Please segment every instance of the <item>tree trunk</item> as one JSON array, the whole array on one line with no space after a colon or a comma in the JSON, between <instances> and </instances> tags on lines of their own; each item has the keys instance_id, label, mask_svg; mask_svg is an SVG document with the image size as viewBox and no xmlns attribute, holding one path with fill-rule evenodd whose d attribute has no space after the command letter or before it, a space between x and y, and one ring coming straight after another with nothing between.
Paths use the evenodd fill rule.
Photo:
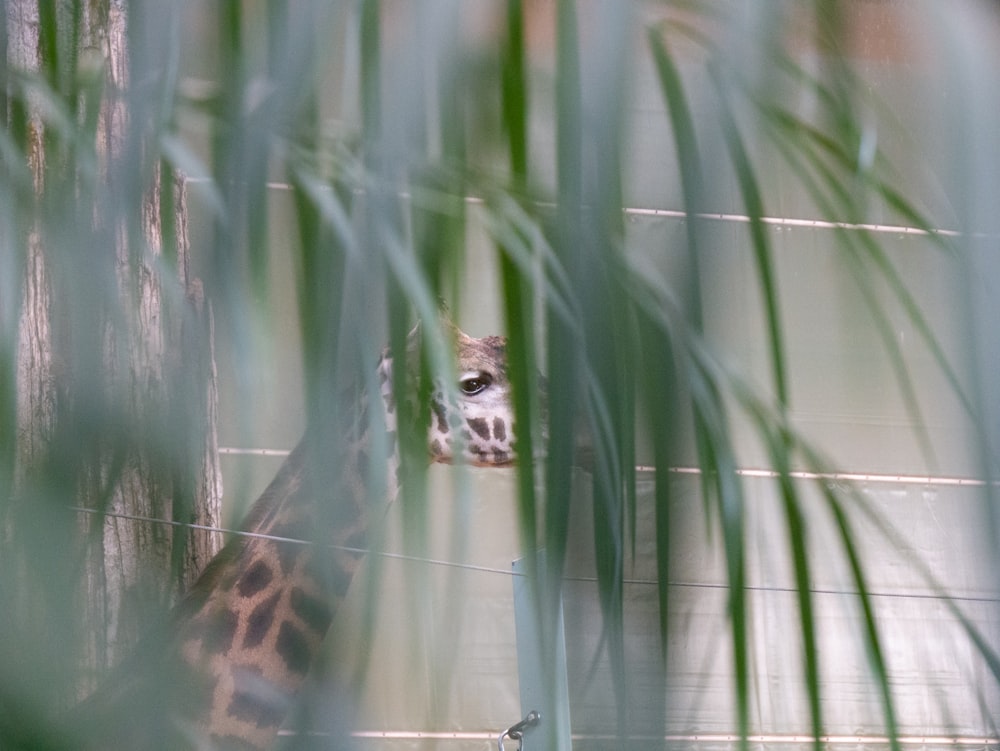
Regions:
<instances>
[{"instance_id":1,"label":"tree trunk","mask_svg":"<svg viewBox=\"0 0 1000 751\"><path fill-rule=\"evenodd\" d=\"M0 274L17 271L22 284L1 287L17 294L19 305L0 304L0 314L18 321L0 320L1 347L14 375L1 399L15 404L16 439L0 444L6 452L0 478L11 490L0 499L0 626L6 645L0 648L0 704L6 692L43 693L42 685L75 664L88 672L71 675L64 700L71 702L92 684L91 677L118 661L218 550L218 535L150 520L218 526L221 483L215 432L216 394L211 311L198 280L190 276L184 183L159 158L156 113L145 110L171 85L147 52L136 62L126 45L136 37L123 2L39 4L38 0L4 0L8 69L34 71L56 91L69 114L70 137L36 96L41 87L24 86L3 113L9 133L24 133L20 143L35 183L12 213L20 223L9 231L14 250ZM22 684L5 683L7 676L25 676ZM129 86L141 71L142 86ZM0 178L15 183L6 168ZM160 12L175 13L171 2Z\"/></svg>"}]
</instances>

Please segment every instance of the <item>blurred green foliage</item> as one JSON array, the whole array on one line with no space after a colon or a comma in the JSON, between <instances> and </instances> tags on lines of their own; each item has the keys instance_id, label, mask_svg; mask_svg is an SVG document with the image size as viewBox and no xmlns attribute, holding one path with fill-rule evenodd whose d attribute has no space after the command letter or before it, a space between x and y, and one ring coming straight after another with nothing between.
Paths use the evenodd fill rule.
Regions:
<instances>
[{"instance_id":1,"label":"blurred green foliage","mask_svg":"<svg viewBox=\"0 0 1000 751\"><path fill-rule=\"evenodd\" d=\"M637 535L636 465L655 468L655 560L663 682L669 682L676 524L683 513L671 482L678 465L696 464L707 540L724 559L735 733L744 749L756 727L749 580L745 425L771 474L784 521L771 538L790 560L809 736L818 750L827 731L815 589L814 494L836 531L828 548L847 571L860 616L854 635L867 654L889 746L898 747L893 679L857 527L879 516L860 490L827 477L839 469L802 432L795 409L796 374L774 216L805 216L835 235L836 262L865 304L864 325L879 341L931 475L937 461L928 404L898 330L909 330L967 425L980 480L997 477L991 330L1000 169L994 141L995 18L968 5L946 18L929 4L892 3L912 49L897 66L928 66L947 91L941 154L920 170L921 153L885 154L877 135L900 117L856 68L859 2L678 2L461 0L198 4L171 0L96 3L8 0L3 17L0 87L0 490L0 748L57 748L65 739L46 737L49 714L72 702L109 658L99 628L76 619L82 593L103 592L98 612L117 620L131 586L166 608L184 574L186 536L166 540L172 568L122 584L94 558L102 525L79 521L74 508L109 509L137 444L149 460L139 468L152 495L134 512L187 523L196 502L193 444L207 417L174 408L206 385L185 382L185 343L204 354L209 332L199 294L231 325L236 351L252 352L260 303L268 298L272 191L290 189L295 209L284 235L293 258L306 414L325 414L336 389L389 343L399 348L415 318L433 323L441 298L461 310L470 202L475 202L495 249L519 425L522 454L546 456L518 468L519 514L529 568L538 584L544 633L553 640L566 561L572 552L573 467L584 461L593 492L593 557L603 619L601 651L611 665L620 737L629 734L623 583ZM748 260L766 366L747 373L714 335L709 289L717 272L714 222L726 211L740 215L738 241ZM918 297L878 228L892 224L922 238L962 282L950 289L962 342L943 342L936 309ZM627 224L640 171L679 219L672 247L636 253ZM993 682L1000 683L998 645L921 563L913 562L962 626ZM636 112L654 109L662 153L642 153ZM186 247L188 206L209 219L208 241ZM136 378L168 382L152 404L141 403ZM986 483L985 528L996 544L991 485ZM544 401L533 386L539 368L550 380ZM163 321L143 321L152 294ZM443 368L443 351L430 352L428 367ZM588 457L579 455L580 430L588 434Z\"/></svg>"}]
</instances>

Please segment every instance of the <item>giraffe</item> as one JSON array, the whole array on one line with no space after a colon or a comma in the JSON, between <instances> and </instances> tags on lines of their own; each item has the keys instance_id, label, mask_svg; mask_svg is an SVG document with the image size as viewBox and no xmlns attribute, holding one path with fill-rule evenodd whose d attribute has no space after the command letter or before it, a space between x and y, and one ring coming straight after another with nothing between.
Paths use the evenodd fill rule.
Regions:
<instances>
[{"instance_id":1,"label":"giraffe","mask_svg":"<svg viewBox=\"0 0 1000 751\"><path fill-rule=\"evenodd\" d=\"M175 612L170 628L173 646L164 666L180 678L169 700L175 717L157 718L158 730L144 729L144 734L157 734L148 747L175 748L174 733L195 740L191 747L218 749L265 749L271 746L360 564L371 513L366 482L373 424L385 426L386 500L390 504L398 494L400 455L396 447L397 411L393 395L392 358L385 352L376 369L384 422L372 422L364 398L344 421L352 436L339 462L325 455L309 429L252 508L242 526L247 534L231 540L206 568ZM517 459L506 357L506 339L495 335L474 339L452 325L445 325L454 342L456 389L432 385L426 451L431 462L460 462L480 466L509 466ZM108 741L120 747L140 747L133 731ZM322 544L301 544L302 539Z\"/></svg>"}]
</instances>

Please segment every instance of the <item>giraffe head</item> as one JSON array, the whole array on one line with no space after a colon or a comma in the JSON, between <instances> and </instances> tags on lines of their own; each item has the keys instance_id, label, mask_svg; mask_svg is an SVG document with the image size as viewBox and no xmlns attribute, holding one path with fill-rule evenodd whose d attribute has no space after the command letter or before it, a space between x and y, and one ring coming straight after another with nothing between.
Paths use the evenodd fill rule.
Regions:
<instances>
[{"instance_id":1,"label":"giraffe head","mask_svg":"<svg viewBox=\"0 0 1000 751\"><path fill-rule=\"evenodd\" d=\"M511 385L507 367L507 339L501 336L470 337L443 316L441 330L450 338L455 381L451 385L435 379L428 412L411 401L411 409L429 421L427 443L430 461L440 463L460 463L486 467L509 466L522 459L517 450ZM393 357L387 349L383 354L378 370L388 432L394 438L398 428L393 389ZM406 350L407 364L414 365L418 358L421 332L418 324L409 334ZM538 386L543 416L538 456L543 453L547 435L544 417L546 397L545 377L538 375ZM417 393L416 384L405 389L411 398ZM405 368L407 377L416 378L415 368ZM393 458L392 472L398 471L398 455Z\"/></svg>"},{"instance_id":2,"label":"giraffe head","mask_svg":"<svg viewBox=\"0 0 1000 751\"><path fill-rule=\"evenodd\" d=\"M438 387L434 389L429 437L430 456L433 461L448 463L456 461L483 466L500 466L512 464L517 459L514 445L512 397L506 362L506 338L497 336L489 336L479 339L473 338L454 327L457 383L452 400L447 389Z\"/></svg>"}]
</instances>

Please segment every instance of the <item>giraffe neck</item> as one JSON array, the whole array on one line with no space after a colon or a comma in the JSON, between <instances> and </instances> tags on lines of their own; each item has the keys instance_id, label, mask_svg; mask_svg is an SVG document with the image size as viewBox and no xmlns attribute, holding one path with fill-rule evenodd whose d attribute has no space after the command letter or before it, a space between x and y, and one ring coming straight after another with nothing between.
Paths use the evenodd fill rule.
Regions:
<instances>
[{"instance_id":1,"label":"giraffe neck","mask_svg":"<svg viewBox=\"0 0 1000 751\"><path fill-rule=\"evenodd\" d=\"M201 706L195 708L194 718L219 748L266 748L271 745L322 644L331 622L361 562L368 526L366 478L370 446L367 410L363 403L349 430L358 437L348 443L339 463L322 454L308 433L293 451L247 517L243 529L254 536L235 539L210 563L181 608L178 632L180 654L205 689ZM398 490L395 420L386 360L379 367L389 443L384 447L390 464L386 484L387 501L393 501Z\"/></svg>"}]
</instances>

